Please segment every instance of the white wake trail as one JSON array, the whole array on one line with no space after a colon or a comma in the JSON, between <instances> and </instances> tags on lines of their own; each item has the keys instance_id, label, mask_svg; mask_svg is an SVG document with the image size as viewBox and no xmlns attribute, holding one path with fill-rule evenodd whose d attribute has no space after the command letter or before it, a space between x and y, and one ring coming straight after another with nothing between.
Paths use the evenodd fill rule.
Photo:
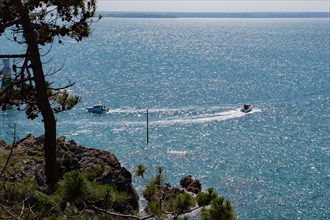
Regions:
<instances>
[{"instance_id":1,"label":"white wake trail","mask_svg":"<svg viewBox=\"0 0 330 220\"><path fill-rule=\"evenodd\" d=\"M237 110L231 110L223 112L214 113L208 114L202 114L193 116L177 117L165 119L161 120L151 121L151 124L158 125L163 125L182 124L203 123L205 123L217 121L222 121L231 119L238 118L251 114L258 112L261 112L261 109L255 109L252 111L248 113L241 112L238 108Z\"/></svg>"}]
</instances>

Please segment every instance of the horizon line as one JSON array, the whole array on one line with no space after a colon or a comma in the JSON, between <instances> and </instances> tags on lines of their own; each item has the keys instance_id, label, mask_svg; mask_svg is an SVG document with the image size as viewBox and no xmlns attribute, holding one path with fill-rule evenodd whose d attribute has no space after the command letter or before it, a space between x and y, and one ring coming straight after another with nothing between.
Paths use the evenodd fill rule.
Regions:
<instances>
[{"instance_id":1,"label":"horizon line","mask_svg":"<svg viewBox=\"0 0 330 220\"><path fill-rule=\"evenodd\" d=\"M188 11L190 12L184 11L121 11L103 10L96 10L96 12L118 12L123 13L132 12L137 13L135 12L142 13L326 13L330 14L330 11L290 11L233 11L229 12L221 11L217 12L209 11Z\"/></svg>"}]
</instances>

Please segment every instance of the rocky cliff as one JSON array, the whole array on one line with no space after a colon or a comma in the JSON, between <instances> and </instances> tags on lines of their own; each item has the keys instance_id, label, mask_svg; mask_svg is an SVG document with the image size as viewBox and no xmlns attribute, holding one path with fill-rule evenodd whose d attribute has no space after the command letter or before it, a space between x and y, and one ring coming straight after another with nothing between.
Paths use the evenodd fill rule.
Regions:
<instances>
[{"instance_id":1,"label":"rocky cliff","mask_svg":"<svg viewBox=\"0 0 330 220\"><path fill-rule=\"evenodd\" d=\"M120 192L126 192L130 197L129 204L124 207L119 207L117 211L124 213L131 213L139 209L139 197L132 183L132 175L126 168L122 167L117 158L112 154L108 152L85 147L77 144L74 140L67 141L65 137L62 136L57 139L57 146L58 168L61 177L66 172L73 170L79 170L87 176L89 180L97 182L101 184L109 184L115 189ZM17 142L17 146L13 150L14 153L15 167L20 169L15 170L8 179L8 181L13 182L22 179L26 176L32 177L41 189L46 187L45 183L43 149L44 136L35 137L29 135ZM11 146L0 140L0 155L6 155L5 151L7 151L7 155Z\"/></svg>"}]
</instances>

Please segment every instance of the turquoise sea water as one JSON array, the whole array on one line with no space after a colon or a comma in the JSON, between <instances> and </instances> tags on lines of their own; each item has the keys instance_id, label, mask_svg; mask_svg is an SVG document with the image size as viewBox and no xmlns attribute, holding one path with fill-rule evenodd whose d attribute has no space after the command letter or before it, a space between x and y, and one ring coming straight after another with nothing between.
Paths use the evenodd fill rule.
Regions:
<instances>
[{"instance_id":1,"label":"turquoise sea water","mask_svg":"<svg viewBox=\"0 0 330 220\"><path fill-rule=\"evenodd\" d=\"M140 162L148 167L148 176L154 175L156 166L163 166L166 170L166 179L176 186L184 175L190 175L200 180L204 188L213 187L233 203L239 219L330 219L330 103L330 30L329 19L112 19L104 18L93 26L94 30L90 39L78 44L71 40L65 41L63 45L54 45L50 54L43 58L47 62L51 57L53 61L45 65L45 71L53 71L65 64L61 72L49 77L57 85L64 85L68 79L76 82L71 92L81 95L82 101L75 109L57 115L58 133L85 146L107 150L115 154L124 166L131 172ZM25 119L25 114L15 111L0 112L0 138L10 142L10 125L17 123L19 138L31 132L36 136L42 133L41 118L31 121ZM85 107L101 102L111 109L107 114L98 115L87 113ZM0 37L0 52L23 52ZM146 146L146 109L149 109L150 129L150 143ZM245 102L254 105L254 110L247 115L238 111ZM135 185L139 190L144 182L134 178Z\"/></svg>"}]
</instances>

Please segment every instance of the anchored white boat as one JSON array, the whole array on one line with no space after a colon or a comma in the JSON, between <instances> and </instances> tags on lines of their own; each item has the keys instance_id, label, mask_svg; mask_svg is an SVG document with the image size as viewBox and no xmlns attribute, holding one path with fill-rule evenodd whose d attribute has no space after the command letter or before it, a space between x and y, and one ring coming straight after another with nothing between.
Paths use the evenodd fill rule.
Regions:
<instances>
[{"instance_id":1,"label":"anchored white boat","mask_svg":"<svg viewBox=\"0 0 330 220\"><path fill-rule=\"evenodd\" d=\"M252 111L252 105L245 104L240 110L242 112L247 113L251 111Z\"/></svg>"},{"instance_id":2,"label":"anchored white boat","mask_svg":"<svg viewBox=\"0 0 330 220\"><path fill-rule=\"evenodd\" d=\"M90 107L87 107L88 112L95 113L105 113L107 110L104 105L101 104L97 104Z\"/></svg>"}]
</instances>

